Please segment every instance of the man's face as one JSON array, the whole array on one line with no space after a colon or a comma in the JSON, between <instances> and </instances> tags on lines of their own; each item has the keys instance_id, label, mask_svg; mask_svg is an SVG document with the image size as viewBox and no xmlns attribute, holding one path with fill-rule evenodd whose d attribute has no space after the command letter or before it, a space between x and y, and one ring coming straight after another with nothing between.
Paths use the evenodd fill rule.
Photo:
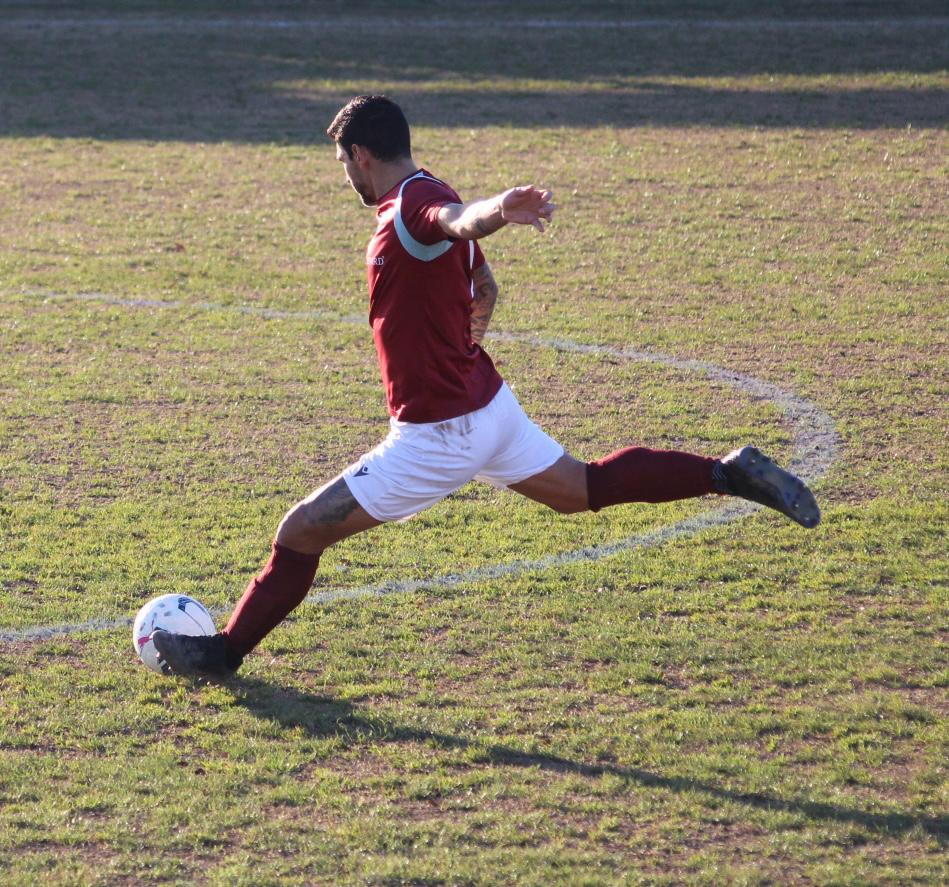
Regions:
<instances>
[{"instance_id":1,"label":"man's face","mask_svg":"<svg viewBox=\"0 0 949 887\"><path fill-rule=\"evenodd\" d=\"M343 164L347 181L351 185L365 207L373 207L376 203L376 198L372 190L371 185L357 161L360 150L358 146L353 146L353 157L347 153L341 144L337 143L336 148L336 159Z\"/></svg>"}]
</instances>

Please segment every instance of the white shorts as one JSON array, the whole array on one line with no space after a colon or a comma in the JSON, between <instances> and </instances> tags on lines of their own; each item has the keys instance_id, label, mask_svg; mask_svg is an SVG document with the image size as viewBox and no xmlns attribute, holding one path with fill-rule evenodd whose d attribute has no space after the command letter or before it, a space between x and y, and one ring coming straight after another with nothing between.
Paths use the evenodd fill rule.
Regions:
<instances>
[{"instance_id":1,"label":"white shorts","mask_svg":"<svg viewBox=\"0 0 949 887\"><path fill-rule=\"evenodd\" d=\"M390 419L390 432L383 442L344 471L342 476L357 502L375 519L384 522L406 518L433 505L473 479L483 480L501 488L518 483L552 466L566 451L528 418L511 390L504 383L491 402L479 410L439 423L408 423Z\"/></svg>"}]
</instances>

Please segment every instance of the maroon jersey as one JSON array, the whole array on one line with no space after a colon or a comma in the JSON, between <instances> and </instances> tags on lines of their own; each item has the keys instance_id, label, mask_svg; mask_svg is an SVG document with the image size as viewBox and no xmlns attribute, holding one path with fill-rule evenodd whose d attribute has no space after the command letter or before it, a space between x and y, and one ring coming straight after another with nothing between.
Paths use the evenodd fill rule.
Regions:
<instances>
[{"instance_id":1,"label":"maroon jersey","mask_svg":"<svg viewBox=\"0 0 949 887\"><path fill-rule=\"evenodd\" d=\"M438 210L445 204L462 202L450 187L421 170L400 182L377 202L378 228L368 244L366 257L370 302L369 315L390 414L398 420L415 423L439 422L479 409L490 402L503 382L486 352L472 341L470 325L473 293L472 272L486 261L476 241L447 239L437 221Z\"/></svg>"}]
</instances>

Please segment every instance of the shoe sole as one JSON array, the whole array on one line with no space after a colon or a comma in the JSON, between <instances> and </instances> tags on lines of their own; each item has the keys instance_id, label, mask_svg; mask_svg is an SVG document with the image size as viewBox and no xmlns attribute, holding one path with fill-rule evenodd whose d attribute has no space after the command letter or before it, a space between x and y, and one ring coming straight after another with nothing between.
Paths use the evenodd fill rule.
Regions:
<instances>
[{"instance_id":1,"label":"shoe sole","mask_svg":"<svg viewBox=\"0 0 949 887\"><path fill-rule=\"evenodd\" d=\"M820 510L815 498L807 485L793 474L781 468L755 447L747 447L741 453L736 462L755 483L759 488L766 489L773 502L763 503L779 511L805 528L812 528L818 525L821 519Z\"/></svg>"}]
</instances>

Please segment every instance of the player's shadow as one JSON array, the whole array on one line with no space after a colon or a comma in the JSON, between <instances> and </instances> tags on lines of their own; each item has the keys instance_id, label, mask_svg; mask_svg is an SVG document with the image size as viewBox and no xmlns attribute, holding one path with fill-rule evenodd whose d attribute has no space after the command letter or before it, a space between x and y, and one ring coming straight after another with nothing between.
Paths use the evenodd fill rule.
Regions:
<instances>
[{"instance_id":1,"label":"player's shadow","mask_svg":"<svg viewBox=\"0 0 949 887\"><path fill-rule=\"evenodd\" d=\"M278 686L256 679L245 679L234 685L237 700L256 716L290 729L302 729L314 737L342 737L350 747L368 746L382 742L408 743L474 752L475 759L490 765L535 768L556 773L598 778L606 774L619 778L629 786L638 786L679 793L695 793L761 810L785 812L813 819L857 825L881 833L896 835L920 829L944 843L949 842L949 817L896 813L876 813L835 804L784 798L756 792L736 792L703 780L658 774L644 769L607 763L583 763L548 753L527 752L500 744L489 744L450 734L408 726L344 701Z\"/></svg>"}]
</instances>

